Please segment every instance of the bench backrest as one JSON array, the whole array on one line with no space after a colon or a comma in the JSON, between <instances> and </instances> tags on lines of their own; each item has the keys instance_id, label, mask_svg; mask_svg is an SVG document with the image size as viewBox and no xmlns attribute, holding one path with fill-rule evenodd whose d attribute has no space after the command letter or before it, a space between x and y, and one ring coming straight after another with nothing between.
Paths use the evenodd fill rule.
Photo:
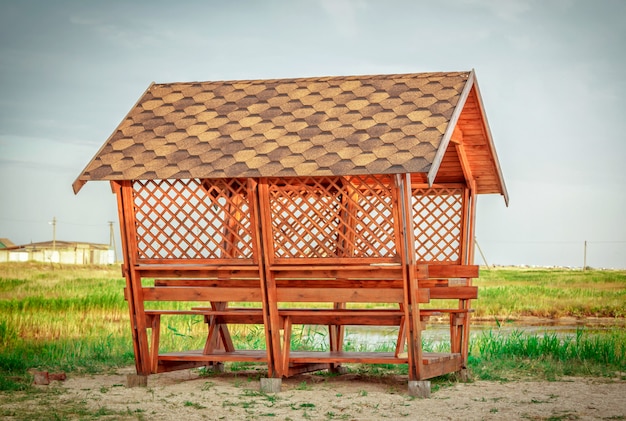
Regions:
<instances>
[{"instance_id":1,"label":"bench backrest","mask_svg":"<svg viewBox=\"0 0 626 421\"><path fill-rule=\"evenodd\" d=\"M404 285L402 267L393 265L385 266L362 265L358 266L274 266L270 268L268 281L276 286L276 302L283 303L401 303L404 299ZM140 277L154 279L154 285L141 288L144 301L235 302L250 302L261 303L263 299L258 267L219 267L214 268L198 267L179 267L156 266L139 269ZM478 266L440 265L429 265L427 273L416 271L415 275L418 279L418 299L422 304L434 299L457 299L461 300L477 298L477 288L470 285L469 279L478 277Z\"/></svg>"}]
</instances>

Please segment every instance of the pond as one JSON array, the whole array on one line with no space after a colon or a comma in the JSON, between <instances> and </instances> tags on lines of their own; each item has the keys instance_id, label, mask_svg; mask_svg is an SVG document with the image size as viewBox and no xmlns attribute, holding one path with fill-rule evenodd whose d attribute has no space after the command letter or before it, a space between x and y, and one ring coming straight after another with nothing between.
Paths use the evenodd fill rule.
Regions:
<instances>
[{"instance_id":1,"label":"pond","mask_svg":"<svg viewBox=\"0 0 626 421\"><path fill-rule=\"evenodd\" d=\"M583 319L568 318L555 320L551 319L527 318L522 320L514 320L472 321L470 334L470 338L492 331L505 336L514 332L530 336L534 335L555 334L564 336L575 336L578 331L582 329L588 334L600 334L604 332L609 332L617 328L626 328L626 319L591 318ZM361 350L391 350L395 345L399 329L392 327L347 326L344 343L348 346ZM441 321L428 323L426 328L422 333L422 340L427 348L437 348L440 344L449 343L449 323ZM327 330L320 326L303 328L301 339L314 346L319 346L327 342Z\"/></svg>"}]
</instances>

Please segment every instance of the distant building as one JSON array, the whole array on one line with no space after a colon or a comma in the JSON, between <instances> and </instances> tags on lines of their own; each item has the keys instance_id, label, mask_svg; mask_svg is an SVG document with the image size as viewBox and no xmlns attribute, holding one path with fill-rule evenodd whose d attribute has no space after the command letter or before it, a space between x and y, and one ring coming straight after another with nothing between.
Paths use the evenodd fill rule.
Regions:
<instances>
[{"instance_id":1,"label":"distant building","mask_svg":"<svg viewBox=\"0 0 626 421\"><path fill-rule=\"evenodd\" d=\"M16 248L17 246L11 241L7 238L0 238L0 250Z\"/></svg>"},{"instance_id":2,"label":"distant building","mask_svg":"<svg viewBox=\"0 0 626 421\"><path fill-rule=\"evenodd\" d=\"M47 262L69 264L111 264L115 263L115 254L108 244L102 244L83 242L51 241L31 243L25 245L17 246L9 240L5 238L0 238L0 262L23 262L30 261Z\"/></svg>"}]
</instances>

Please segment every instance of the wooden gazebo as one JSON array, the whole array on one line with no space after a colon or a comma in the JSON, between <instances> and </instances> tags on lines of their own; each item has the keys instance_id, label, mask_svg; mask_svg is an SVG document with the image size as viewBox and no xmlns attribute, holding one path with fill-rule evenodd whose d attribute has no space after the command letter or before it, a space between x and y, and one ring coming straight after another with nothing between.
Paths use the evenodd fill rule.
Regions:
<instances>
[{"instance_id":1,"label":"wooden gazebo","mask_svg":"<svg viewBox=\"0 0 626 421\"><path fill-rule=\"evenodd\" d=\"M151 85L72 185L76 194L88 180L109 180L117 196L124 260L125 292L130 311L137 375L236 361L255 361L268 364L265 387L275 391L281 378L307 371L337 368L347 362L408 364L409 393L424 396L429 393L429 378L464 370L467 361L470 303L478 294L471 280L479 275L473 261L476 195L496 193L508 197L473 70L467 72L156 84ZM205 349L159 354L159 336L161 315L202 314L209 327ZM346 352L342 346L345 325L398 326L396 352ZM434 314L449 315L451 348L449 353L423 353L420 334L425 321ZM329 352L297 352L290 349L293 324L329 325ZM228 324L264 324L267 348L260 351L235 349L228 330ZM145 302L183 301L190 304L185 310L145 308ZM458 305L425 309L419 305L443 299L458 299Z\"/></svg>"}]
</instances>

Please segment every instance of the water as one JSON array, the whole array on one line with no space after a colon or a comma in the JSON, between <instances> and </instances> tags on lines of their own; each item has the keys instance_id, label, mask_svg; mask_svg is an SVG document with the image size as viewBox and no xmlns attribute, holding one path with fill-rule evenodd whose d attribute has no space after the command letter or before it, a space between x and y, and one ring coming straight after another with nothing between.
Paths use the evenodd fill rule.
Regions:
<instances>
[{"instance_id":1,"label":"water","mask_svg":"<svg viewBox=\"0 0 626 421\"><path fill-rule=\"evenodd\" d=\"M513 332L521 332L526 335L534 335L555 334L565 336L575 336L578 330L583 329L588 333L602 333L619 327L626 328L626 319L586 319L582 320L572 319L563 319L557 320L532 318L519 321L472 321L470 333L470 337L475 337L491 330L496 331L500 334L507 335ZM350 342L359 346L373 350L381 346L394 347L397 339L398 328L391 327L347 326L346 331L345 342ZM449 343L449 324L445 322L430 322L422 333L422 340L431 348L436 348L440 344Z\"/></svg>"}]
</instances>

